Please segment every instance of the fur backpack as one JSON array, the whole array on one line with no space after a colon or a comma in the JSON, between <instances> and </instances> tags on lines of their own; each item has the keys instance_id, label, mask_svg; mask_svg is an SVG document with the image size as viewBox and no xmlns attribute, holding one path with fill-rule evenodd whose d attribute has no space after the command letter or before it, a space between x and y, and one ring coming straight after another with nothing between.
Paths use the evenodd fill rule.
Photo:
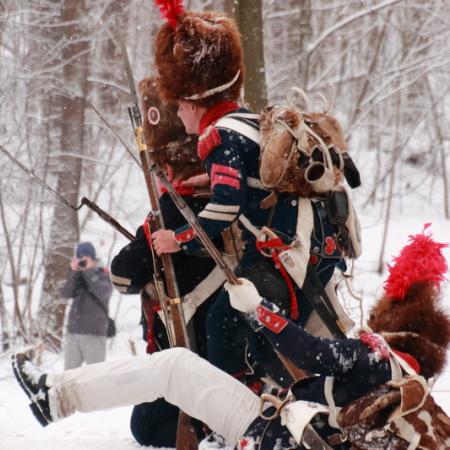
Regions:
<instances>
[{"instance_id":1,"label":"fur backpack","mask_svg":"<svg viewBox=\"0 0 450 450\"><path fill-rule=\"evenodd\" d=\"M322 112L305 112L297 106L295 99L291 97L287 103L268 107L261 113L260 128L261 139L260 174L262 183L267 188L274 191L292 193L307 197L312 197L330 192L336 186L340 184L344 175L349 185L354 188L360 186L360 175L347 151L347 146L342 129L338 121L328 113L331 104ZM309 100L305 93L294 87L293 92L302 96L305 104L304 110L309 111Z\"/></svg>"},{"instance_id":2,"label":"fur backpack","mask_svg":"<svg viewBox=\"0 0 450 450\"><path fill-rule=\"evenodd\" d=\"M377 449L402 450L422 449L427 450L445 450L450 448L450 419L446 414L435 402L430 394L430 390L424 378L416 375L407 375L398 382L391 381L379 387L341 409L337 419L343 434L352 445L355 450Z\"/></svg>"}]
</instances>

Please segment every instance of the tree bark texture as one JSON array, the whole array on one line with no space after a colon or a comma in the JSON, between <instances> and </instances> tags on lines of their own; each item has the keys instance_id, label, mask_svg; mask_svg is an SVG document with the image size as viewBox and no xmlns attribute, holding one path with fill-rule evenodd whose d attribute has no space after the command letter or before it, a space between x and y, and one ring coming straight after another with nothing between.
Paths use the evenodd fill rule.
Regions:
<instances>
[{"instance_id":1,"label":"tree bark texture","mask_svg":"<svg viewBox=\"0 0 450 450\"><path fill-rule=\"evenodd\" d=\"M61 14L62 21L67 24L64 28L63 40L65 44L62 51L63 73L64 82L66 93L61 97L62 107L61 138L60 143L61 154L56 163L55 171L57 178L56 190L72 204L77 204L81 177L83 148L84 146L83 133L88 66L88 42L85 38L86 31L82 21L86 16L85 2L81 0L66 0L63 4ZM65 304L59 301L59 289L67 276L74 247L79 240L79 223L77 213L59 202L54 207L48 251L45 263L45 274L40 309L41 314L45 319L40 321L40 326L44 325L44 340L50 345L58 348L63 329L65 310Z\"/></svg>"},{"instance_id":2,"label":"tree bark texture","mask_svg":"<svg viewBox=\"0 0 450 450\"><path fill-rule=\"evenodd\" d=\"M260 112L267 104L267 92L265 76L264 46L263 37L263 29L262 4L261 0L253 1L239 0L235 2L235 15L238 26L242 34L242 41L244 53L244 61L246 68L246 79L244 87L245 91L245 100L255 112Z\"/></svg>"}]
</instances>

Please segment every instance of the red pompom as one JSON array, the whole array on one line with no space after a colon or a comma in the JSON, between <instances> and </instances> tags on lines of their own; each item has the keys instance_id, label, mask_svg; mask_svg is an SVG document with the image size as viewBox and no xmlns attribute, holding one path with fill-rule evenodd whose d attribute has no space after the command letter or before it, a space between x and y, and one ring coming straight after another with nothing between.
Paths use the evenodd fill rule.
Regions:
<instances>
[{"instance_id":1,"label":"red pompom","mask_svg":"<svg viewBox=\"0 0 450 450\"><path fill-rule=\"evenodd\" d=\"M394 260L394 265L388 265L389 272L389 276L384 285L385 295L394 300L402 300L411 286L418 282L428 282L433 283L438 287L445 278L444 274L447 272L447 264L441 250L449 245L433 241L430 235L426 235L425 230L431 225L426 223L423 233L409 236L410 243L403 248L398 256Z\"/></svg>"},{"instance_id":2,"label":"red pompom","mask_svg":"<svg viewBox=\"0 0 450 450\"><path fill-rule=\"evenodd\" d=\"M155 0L155 4L160 8L161 13L161 17L166 19L170 26L175 30L177 25L178 16L183 15L185 11L184 9L183 0Z\"/></svg>"}]
</instances>

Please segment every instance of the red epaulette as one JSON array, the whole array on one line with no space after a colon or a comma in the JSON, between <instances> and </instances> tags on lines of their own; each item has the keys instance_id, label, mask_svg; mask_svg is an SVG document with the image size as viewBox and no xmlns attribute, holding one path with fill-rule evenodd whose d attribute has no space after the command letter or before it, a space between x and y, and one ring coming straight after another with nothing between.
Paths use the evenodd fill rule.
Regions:
<instances>
[{"instance_id":1,"label":"red epaulette","mask_svg":"<svg viewBox=\"0 0 450 450\"><path fill-rule=\"evenodd\" d=\"M199 137L198 141L197 148L198 155L201 160L205 160L208 156L217 146L221 144L221 138L218 129L211 125L205 129L205 130Z\"/></svg>"}]
</instances>

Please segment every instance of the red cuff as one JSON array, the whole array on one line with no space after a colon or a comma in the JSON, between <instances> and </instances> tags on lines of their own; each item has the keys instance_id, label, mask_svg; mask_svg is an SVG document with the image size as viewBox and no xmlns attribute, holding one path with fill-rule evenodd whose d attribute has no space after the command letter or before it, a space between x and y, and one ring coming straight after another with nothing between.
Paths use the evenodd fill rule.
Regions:
<instances>
[{"instance_id":1,"label":"red cuff","mask_svg":"<svg viewBox=\"0 0 450 450\"><path fill-rule=\"evenodd\" d=\"M288 323L287 319L269 310L263 306L258 306L256 309L256 315L259 322L271 331L278 334L286 327Z\"/></svg>"},{"instance_id":2,"label":"red cuff","mask_svg":"<svg viewBox=\"0 0 450 450\"><path fill-rule=\"evenodd\" d=\"M152 242L150 226L149 218L147 217L143 225L143 228L144 232L149 248L153 247L152 246Z\"/></svg>"},{"instance_id":3,"label":"red cuff","mask_svg":"<svg viewBox=\"0 0 450 450\"><path fill-rule=\"evenodd\" d=\"M195 231L190 226L190 228L178 234L174 234L174 239L177 243L181 245L182 244L190 241L194 239L195 237Z\"/></svg>"}]
</instances>

